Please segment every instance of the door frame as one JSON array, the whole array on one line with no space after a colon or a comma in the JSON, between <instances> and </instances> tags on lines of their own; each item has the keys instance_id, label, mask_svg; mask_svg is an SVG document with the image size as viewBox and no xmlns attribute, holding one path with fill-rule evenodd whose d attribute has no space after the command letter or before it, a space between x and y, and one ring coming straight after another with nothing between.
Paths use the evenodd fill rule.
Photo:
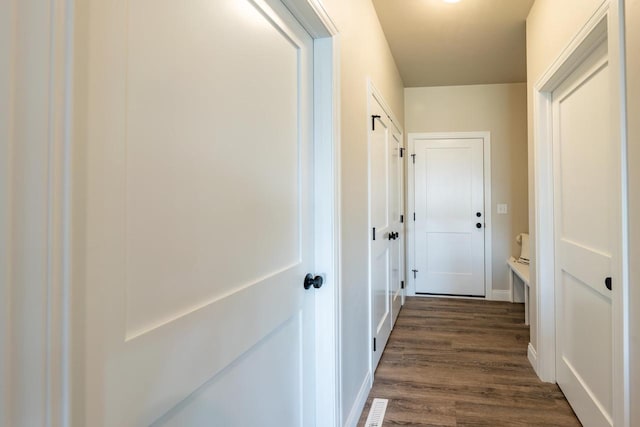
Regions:
<instances>
[{"instance_id":1,"label":"door frame","mask_svg":"<svg viewBox=\"0 0 640 427\"><path fill-rule=\"evenodd\" d=\"M491 181L491 133L487 131L475 131L471 132L412 132L408 134L408 152L415 155L415 140L458 139L483 139L484 198L485 228L484 246L485 284L485 300L504 300L503 291L494 294L492 284L492 210ZM415 222L409 219L406 224L407 240L407 258L405 274L408 294L412 296L425 297L416 293L415 281L411 270L415 265ZM408 168L406 194L408 216L415 213L415 167L413 162L407 160ZM471 298L469 297L455 297L447 296L447 298ZM428 297L440 297L435 294ZM471 299L479 299L477 296Z\"/></svg>"},{"instance_id":2,"label":"door frame","mask_svg":"<svg viewBox=\"0 0 640 427\"><path fill-rule=\"evenodd\" d=\"M34 424L56 427L76 426L82 410L82 373L75 369L82 360L82 284L73 278L82 273L81 249L74 240L72 229L79 226L73 217L74 205L81 202L81 191L72 186L72 176L83 173L81 166L83 133L82 92L87 86L82 77L83 65L77 56L85 43L77 36L86 29L86 0L48 0L46 10L34 0L8 0L0 5L0 16L14 18L2 28L1 58L0 91L9 100L8 111L0 117L0 133L8 138L0 138L0 159L7 167L0 168L0 205L9 208L0 210L0 297L0 347L11 351L0 354L0 427L15 426L18 419L27 419ZM339 30L319 0L281 0L314 39L314 147L316 270L324 276L326 285L316 291L316 381L317 404L323 411L316 411L316 425L339 426L341 418L340 303L341 252L340 245L340 112Z\"/></svg>"},{"instance_id":3,"label":"door frame","mask_svg":"<svg viewBox=\"0 0 640 427\"><path fill-rule=\"evenodd\" d=\"M615 196L620 204L622 215L618 227L621 246L614 254L618 260L613 265L614 288L612 296L613 328L613 421L616 426L629 426L629 309L628 305L629 285L628 221L627 200L627 165L624 54L624 31L623 0L605 0L566 47L534 85L533 94L533 136L535 199L535 254L532 260L533 279L531 288L535 294L536 307L535 330L538 348L529 343L529 359L537 374L543 381L556 382L556 322L555 311L556 299L554 247L555 238L553 193L554 195L552 93L599 44L606 39L608 44L608 60L614 85L618 90L611 94L612 127L610 140L619 142L620 148L618 159L621 173L619 177L620 190Z\"/></svg>"}]
</instances>

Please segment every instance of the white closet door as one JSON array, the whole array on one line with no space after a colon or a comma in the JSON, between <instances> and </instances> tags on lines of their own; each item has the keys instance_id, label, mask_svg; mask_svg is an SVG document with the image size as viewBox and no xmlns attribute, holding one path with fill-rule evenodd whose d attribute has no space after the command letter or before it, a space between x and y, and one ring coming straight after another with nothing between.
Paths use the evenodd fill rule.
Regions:
<instances>
[{"instance_id":1,"label":"white closet door","mask_svg":"<svg viewBox=\"0 0 640 427\"><path fill-rule=\"evenodd\" d=\"M86 286L85 361L85 423L90 427L175 426L312 426L314 421L314 293L303 289L303 277L313 269L312 160L312 40L280 2L221 0L215 2L155 0L92 1L89 5L86 161L83 175L76 176L75 188L86 188L83 220L87 255L82 269Z\"/></svg>"}]
</instances>

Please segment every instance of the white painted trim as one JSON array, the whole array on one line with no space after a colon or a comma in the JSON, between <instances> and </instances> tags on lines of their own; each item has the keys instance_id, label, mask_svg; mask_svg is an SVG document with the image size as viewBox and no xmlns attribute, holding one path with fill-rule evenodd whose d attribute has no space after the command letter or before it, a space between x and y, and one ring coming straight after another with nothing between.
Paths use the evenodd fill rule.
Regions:
<instances>
[{"instance_id":1,"label":"white painted trim","mask_svg":"<svg viewBox=\"0 0 640 427\"><path fill-rule=\"evenodd\" d=\"M318 410L316 410L316 425L338 426L342 418L340 394L341 389L340 310L341 247L340 230L340 161L339 105L340 95L338 83L339 75L338 61L339 57L337 37L327 37L314 40L314 116L315 197L316 271L321 273L325 278L325 285L316 292L316 402Z\"/></svg>"},{"instance_id":2,"label":"white painted trim","mask_svg":"<svg viewBox=\"0 0 640 427\"><path fill-rule=\"evenodd\" d=\"M406 191L405 198L407 206L407 211L406 234L407 238L406 249L406 259L405 270L406 286L405 293L410 296L416 296L415 287L415 279L412 271L415 267L415 222L414 218L415 210L415 165L412 159L412 154L415 154L415 142L414 133L408 133L407 150L406 160L407 170Z\"/></svg>"},{"instance_id":3,"label":"white painted trim","mask_svg":"<svg viewBox=\"0 0 640 427\"><path fill-rule=\"evenodd\" d=\"M3 413L0 422L11 427L22 426L24 422L52 427L69 426L69 382L70 378L69 337L69 243L70 200L68 156L71 137L71 116L73 0L50 0L43 5L25 1L2 3L10 10L3 10L12 20L7 45L2 45L3 52L12 64L11 72L4 74L8 80L0 83L10 85L11 95L7 96L10 122L6 123L7 145L2 144L3 158L9 166L2 169L0 197L6 217L0 218L0 234L11 232L11 239L2 239L6 246L2 249L11 254L11 268L2 268L1 278L2 306L9 304L11 313L0 310L3 317L10 319L0 333L3 348L9 348L9 360L2 360L0 382L14 385L8 389L10 396L3 396L3 405L8 401L11 409ZM5 368L10 372L10 381L5 376ZM12 176L20 171L18 180Z\"/></svg>"},{"instance_id":4,"label":"white painted trim","mask_svg":"<svg viewBox=\"0 0 640 427\"><path fill-rule=\"evenodd\" d=\"M343 376L342 365L342 300L341 296L342 284L342 234L341 215L342 211L341 202L342 198L341 165L341 92L340 65L340 35L336 32L332 39L334 44L333 51L333 93L334 117L333 130L334 134L335 178L334 186L335 196L335 214L338 219L336 223L337 245L337 252L334 256L338 259L336 265L337 285L335 290L336 300L335 309L336 314L336 334L335 338L336 352L336 372L338 379L334 387L335 414L336 422L330 425L339 426L344 418L342 404Z\"/></svg>"},{"instance_id":5,"label":"white painted trim","mask_svg":"<svg viewBox=\"0 0 640 427\"><path fill-rule=\"evenodd\" d=\"M281 0L290 11L314 39L331 38L339 34L337 27L324 7L324 5L318 0Z\"/></svg>"},{"instance_id":6,"label":"white painted trim","mask_svg":"<svg viewBox=\"0 0 640 427\"><path fill-rule=\"evenodd\" d=\"M621 168L619 201L621 205L622 215L620 227L621 253L617 253L622 263L613 266L613 277L618 279L619 286L614 288L612 298L613 310L613 359L614 405L613 414L614 426L629 426L629 365L628 292L629 288L628 265L628 246L627 187L626 148L624 92L625 88L623 60L623 41L624 25L621 6L622 0L603 1L600 6L536 83L533 90L534 164L536 227L536 251L535 255L537 314L537 356L531 362L542 381L556 382L555 262L554 257L554 207L553 200L554 188L552 134L551 94L603 40L608 39L609 64L614 85L618 90L611 94L613 121L619 126L612 126L612 141L619 141L621 145L620 161Z\"/></svg>"},{"instance_id":7,"label":"white painted trim","mask_svg":"<svg viewBox=\"0 0 640 427\"><path fill-rule=\"evenodd\" d=\"M614 343L620 342L619 354L614 353L614 360L618 360L617 366L614 362L614 401L619 402L616 408L616 419L624 427L631 427L631 369L630 342L631 338L630 313L631 308L630 291L630 264L631 260L629 249L630 224L629 211L629 175L627 121L627 106L626 37L625 0L613 0L611 7L611 13L610 18L613 24L610 39L609 49L614 73L619 81L617 107L619 114L619 134L621 149L620 157L621 203L621 220L620 224L621 240L620 256L621 286L619 296L620 312L615 313L614 326Z\"/></svg>"},{"instance_id":8,"label":"white painted trim","mask_svg":"<svg viewBox=\"0 0 640 427\"><path fill-rule=\"evenodd\" d=\"M513 302L512 299L512 294L511 290L492 290L491 293L490 298L486 298L494 301L498 301Z\"/></svg>"},{"instance_id":9,"label":"white painted trim","mask_svg":"<svg viewBox=\"0 0 640 427\"><path fill-rule=\"evenodd\" d=\"M349 412L349 414L344 424L344 427L356 427L365 406L371 386L373 378L370 372L369 372L362 383L354 403Z\"/></svg>"},{"instance_id":10,"label":"white painted trim","mask_svg":"<svg viewBox=\"0 0 640 427\"><path fill-rule=\"evenodd\" d=\"M425 133L413 132L408 134L409 155L415 154L415 141L427 139L461 139L478 138L483 139L484 198L485 224L485 299L493 299L492 262L492 216L491 175L491 133L487 131L477 131L475 132L429 132ZM415 226L413 220L407 222L407 260L405 276L407 280L407 295L420 296L415 291L415 280L411 271L415 268ZM408 215L412 216L415 211L415 167L412 162L408 162L408 170L407 191Z\"/></svg>"}]
</instances>

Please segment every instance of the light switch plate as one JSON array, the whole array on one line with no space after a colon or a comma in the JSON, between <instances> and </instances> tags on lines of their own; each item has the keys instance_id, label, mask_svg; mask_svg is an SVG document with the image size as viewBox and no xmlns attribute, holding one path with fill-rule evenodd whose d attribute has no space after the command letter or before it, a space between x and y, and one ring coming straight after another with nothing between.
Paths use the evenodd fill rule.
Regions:
<instances>
[{"instance_id":1,"label":"light switch plate","mask_svg":"<svg viewBox=\"0 0 640 427\"><path fill-rule=\"evenodd\" d=\"M500 214L507 214L508 212L508 208L507 204L497 204L497 213Z\"/></svg>"}]
</instances>

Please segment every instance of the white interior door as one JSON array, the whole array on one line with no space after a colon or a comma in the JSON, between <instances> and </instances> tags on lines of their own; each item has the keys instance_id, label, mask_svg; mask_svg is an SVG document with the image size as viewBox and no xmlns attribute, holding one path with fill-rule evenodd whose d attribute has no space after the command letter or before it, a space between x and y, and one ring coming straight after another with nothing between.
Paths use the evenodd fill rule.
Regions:
<instances>
[{"instance_id":1,"label":"white interior door","mask_svg":"<svg viewBox=\"0 0 640 427\"><path fill-rule=\"evenodd\" d=\"M400 287L400 249L399 238L401 229L400 218L399 169L400 138L392 136L399 133L373 94L369 101L372 113L369 145L370 215L371 231L370 262L371 316L373 340L373 355L372 359L373 369L376 368L388 340L395 318L392 310L393 302L399 301L394 298L393 291Z\"/></svg>"},{"instance_id":2,"label":"white interior door","mask_svg":"<svg viewBox=\"0 0 640 427\"><path fill-rule=\"evenodd\" d=\"M556 332L557 336L556 355L557 381L584 426L599 426L612 425L612 296L605 282L607 277L612 278L612 264L617 244L616 220L621 214L614 197L616 193L615 180L620 175L615 162L616 146L610 139L610 81L605 41L553 94L554 196L556 275Z\"/></svg>"},{"instance_id":3,"label":"white interior door","mask_svg":"<svg viewBox=\"0 0 640 427\"><path fill-rule=\"evenodd\" d=\"M86 253L83 271L86 285L85 336L85 426L311 426L314 421L314 290L303 290L304 274L313 271L312 158L312 40L279 2L235 0L203 1L138 0L94 1L89 3L87 62L88 78L86 157L83 176L77 175L76 188L86 187L84 214Z\"/></svg>"},{"instance_id":4,"label":"white interior door","mask_svg":"<svg viewBox=\"0 0 640 427\"><path fill-rule=\"evenodd\" d=\"M421 294L455 295L466 296L485 296L485 236L483 138L460 138L456 139L419 139L415 141L414 189L415 217L415 292Z\"/></svg>"}]
</instances>

